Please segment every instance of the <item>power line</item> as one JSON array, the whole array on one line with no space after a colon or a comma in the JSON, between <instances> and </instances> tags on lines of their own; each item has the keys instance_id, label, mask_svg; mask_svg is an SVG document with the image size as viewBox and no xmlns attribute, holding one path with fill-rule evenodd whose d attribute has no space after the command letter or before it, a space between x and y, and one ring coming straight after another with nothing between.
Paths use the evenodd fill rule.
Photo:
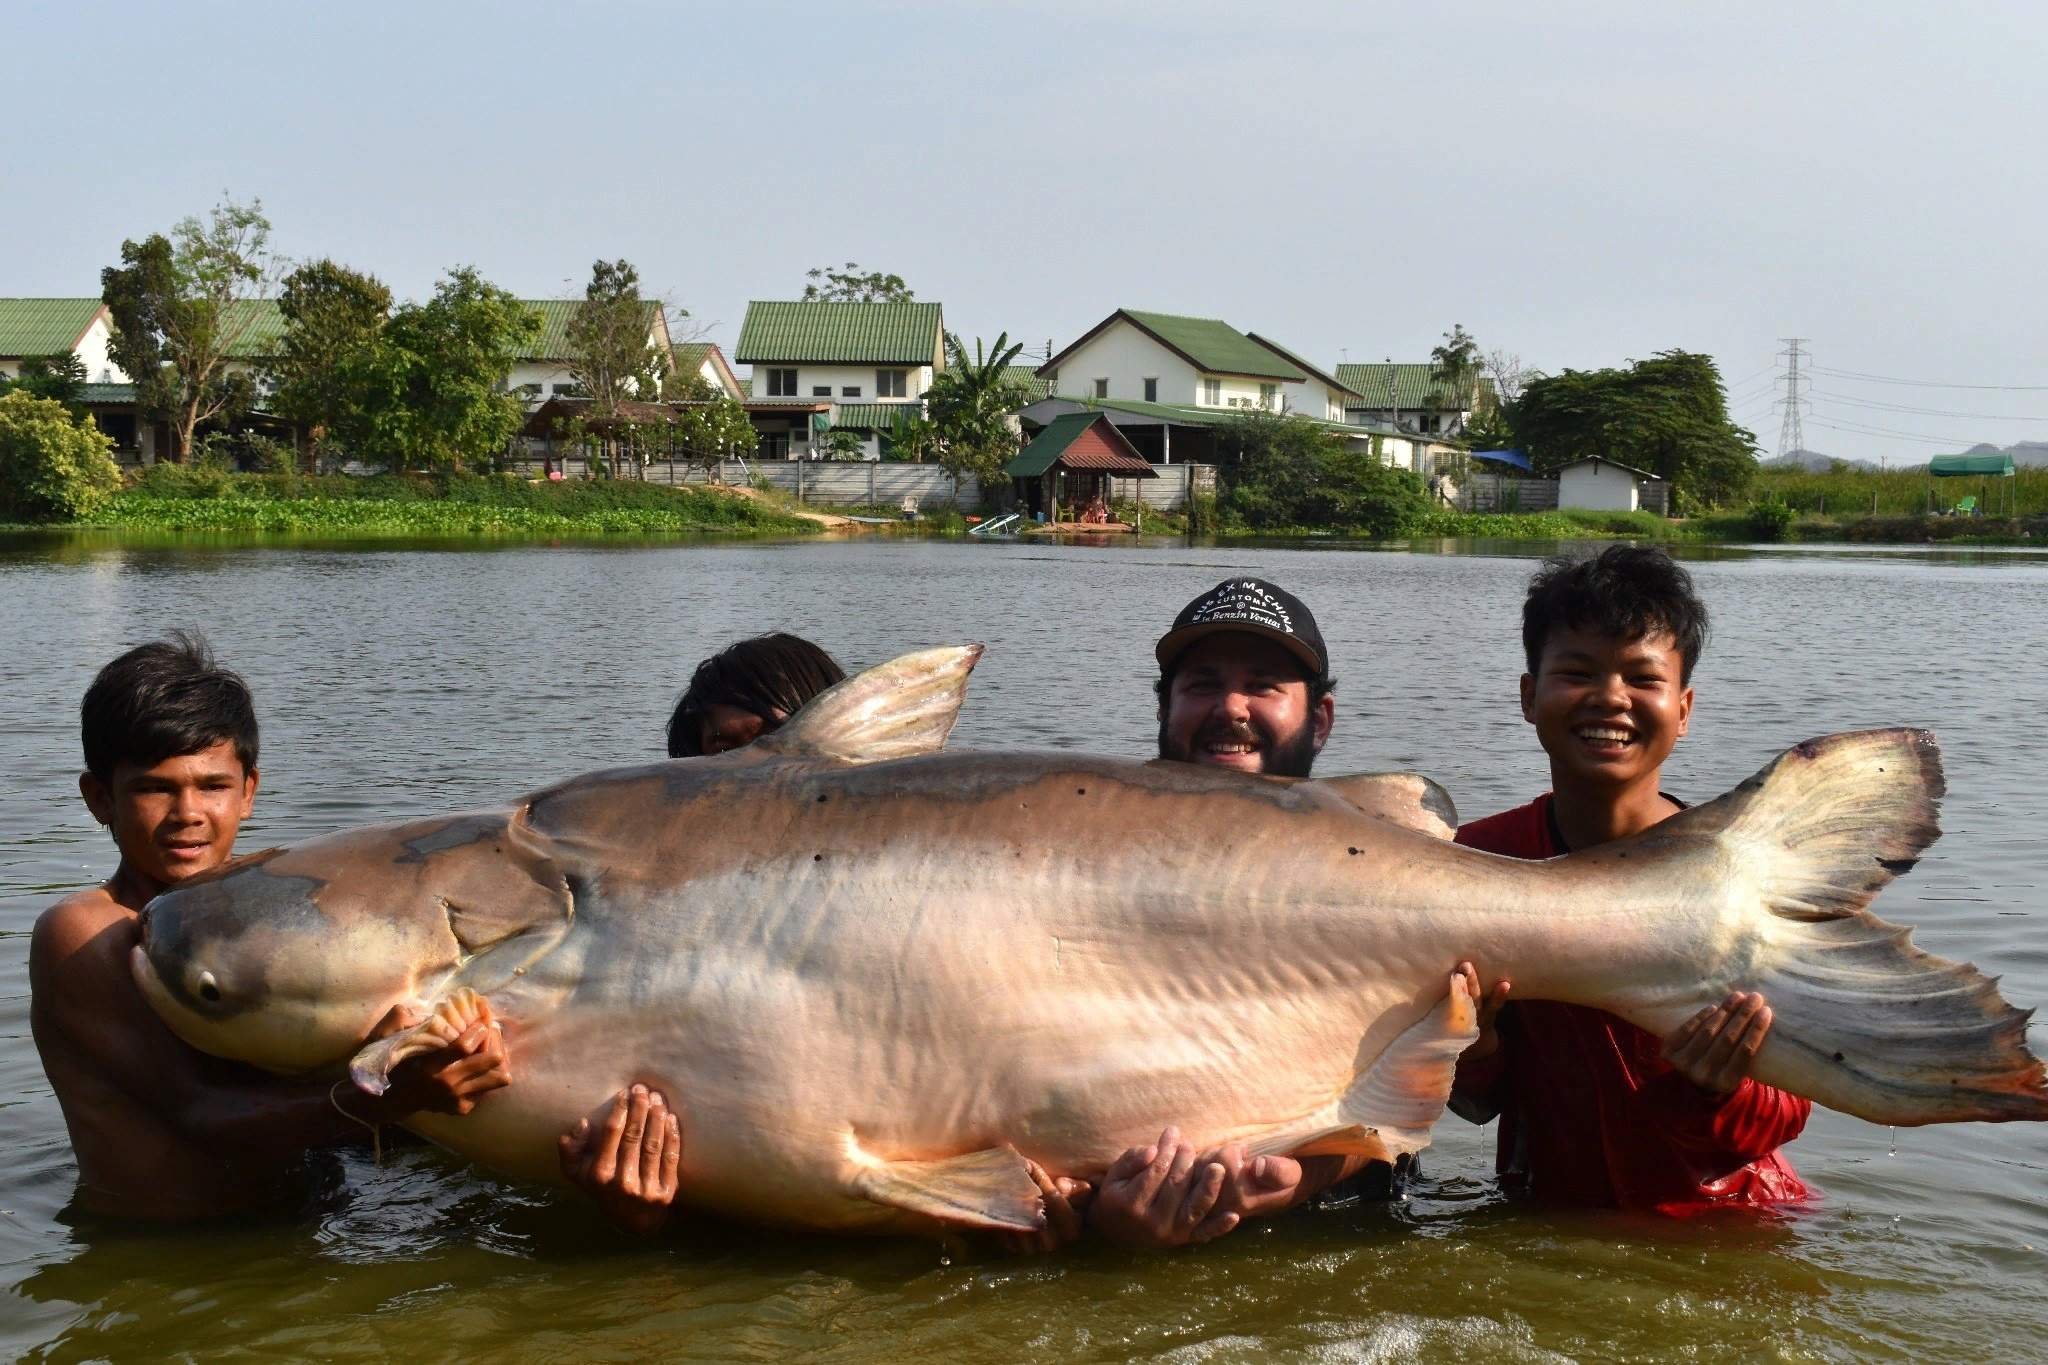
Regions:
<instances>
[{"instance_id":1,"label":"power line","mask_svg":"<svg viewBox=\"0 0 2048 1365\"><path fill-rule=\"evenodd\" d=\"M2034 422L2048 422L2048 417L1993 414L1969 411L1930 409L1921 407L1892 404L1824 391L1812 390L1816 397L1828 398L1850 406L1903 414L1967 418L1975 420Z\"/></svg>"},{"instance_id":2,"label":"power line","mask_svg":"<svg viewBox=\"0 0 2048 1365\"><path fill-rule=\"evenodd\" d=\"M1889 429L1862 426L1858 424L1836 424L1817 418L1813 420L1815 426L1848 433L1867 436L1877 436L1956 448L1967 447L1978 443L1975 437L1933 437Z\"/></svg>"},{"instance_id":3,"label":"power line","mask_svg":"<svg viewBox=\"0 0 2048 1365\"><path fill-rule=\"evenodd\" d=\"M1997 391L2048 392L2048 385L1954 384L1817 367L1811 367L1814 373L1866 382L1938 388Z\"/></svg>"}]
</instances>

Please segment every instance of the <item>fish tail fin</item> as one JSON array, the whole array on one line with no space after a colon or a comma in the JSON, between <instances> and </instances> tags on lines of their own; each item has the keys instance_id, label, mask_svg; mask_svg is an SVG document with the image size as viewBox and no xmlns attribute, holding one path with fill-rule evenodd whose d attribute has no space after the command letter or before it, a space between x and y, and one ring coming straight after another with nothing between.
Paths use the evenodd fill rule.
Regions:
<instances>
[{"instance_id":1,"label":"fish tail fin","mask_svg":"<svg viewBox=\"0 0 2048 1365\"><path fill-rule=\"evenodd\" d=\"M1725 797L1669 822L1675 835L1716 826L1731 864L1747 874L1765 915L1730 985L1763 993L1775 1018L1753 1073L1760 1079L1873 1122L1902 1125L1964 1120L2048 1119L2043 1065L2026 1047L2027 1012L2007 1004L1993 979L1969 964L1949 962L1912 946L1909 930L1882 921L1865 909L1880 889L1909 868L1939 836L1938 803L1946 788L1938 748L1926 730L1889 729L1835 735L1797 745Z\"/></svg>"}]
</instances>

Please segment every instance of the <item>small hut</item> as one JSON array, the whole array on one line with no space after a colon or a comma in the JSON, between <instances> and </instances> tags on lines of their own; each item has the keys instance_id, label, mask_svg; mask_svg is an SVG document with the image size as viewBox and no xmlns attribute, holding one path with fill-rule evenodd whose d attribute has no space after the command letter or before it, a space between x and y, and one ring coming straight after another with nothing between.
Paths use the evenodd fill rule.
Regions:
<instances>
[{"instance_id":1,"label":"small hut","mask_svg":"<svg viewBox=\"0 0 2048 1365\"><path fill-rule=\"evenodd\" d=\"M1057 524L1075 523L1098 527L1121 525L1110 520L1107 510L1119 479L1133 480L1159 477L1154 469L1103 413L1082 411L1053 418L1003 470L1012 480L1019 505L1032 519Z\"/></svg>"},{"instance_id":2,"label":"small hut","mask_svg":"<svg viewBox=\"0 0 2048 1365\"><path fill-rule=\"evenodd\" d=\"M1981 501L1977 496L1965 497L1954 505L1938 510L1967 515L1982 515L1990 512L1993 501L2003 501L2002 514L2011 516L2014 508L2013 483L2007 482L1997 486L2004 495L2002 499L1994 500L1991 496L1994 486L1991 479L2013 480L2017 477L2015 463L2008 451L1933 456L1930 462L1929 511L1935 511L1932 479L1975 478L1980 480Z\"/></svg>"}]
</instances>

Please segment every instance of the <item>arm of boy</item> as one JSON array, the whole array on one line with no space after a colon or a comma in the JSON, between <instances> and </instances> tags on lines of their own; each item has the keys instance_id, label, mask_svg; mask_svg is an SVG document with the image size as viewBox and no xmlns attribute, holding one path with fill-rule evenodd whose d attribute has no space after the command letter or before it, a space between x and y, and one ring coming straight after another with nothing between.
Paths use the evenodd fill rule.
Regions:
<instances>
[{"instance_id":1,"label":"arm of boy","mask_svg":"<svg viewBox=\"0 0 2048 1365\"><path fill-rule=\"evenodd\" d=\"M1718 1005L1705 1007L1663 1040L1663 1056L1674 1069L1668 1080L1688 1089L1669 1110L1682 1118L1674 1135L1699 1152L1721 1156L1740 1166L1769 1154L1799 1134L1811 1112L1811 1102L1756 1081L1748 1074L1770 1031L1774 1016L1762 994L1735 991Z\"/></svg>"},{"instance_id":2,"label":"arm of boy","mask_svg":"<svg viewBox=\"0 0 2048 1365\"><path fill-rule=\"evenodd\" d=\"M188 1136L245 1155L281 1159L358 1134L362 1124L394 1121L423 1108L466 1114L480 1095L510 1081L501 1035L487 1023L474 1024L445 1049L410 1060L394 1074L392 1090L377 1099L353 1090L346 1115L334 1105L334 1082L273 1079L200 1053L180 1041L149 1008L129 975L128 954L137 937L134 918L104 898L82 897L63 902L39 919L31 939L31 986L38 1031L50 1029L91 1072Z\"/></svg>"},{"instance_id":3,"label":"arm of boy","mask_svg":"<svg viewBox=\"0 0 2048 1365\"><path fill-rule=\"evenodd\" d=\"M1478 1016L1478 1035L1458 1059L1449 1106L1450 1110L1474 1124L1483 1124L1497 1117L1503 1106L1501 1088L1506 1076L1506 1055L1499 1036L1498 1022L1513 987L1506 977L1495 982L1491 988L1482 992L1478 971L1471 961L1457 963L1456 971L1464 977L1469 997L1481 1001Z\"/></svg>"},{"instance_id":4,"label":"arm of boy","mask_svg":"<svg viewBox=\"0 0 2048 1365\"><path fill-rule=\"evenodd\" d=\"M644 1238L660 1230L667 1222L678 1188L682 1142L679 1118L660 1093L638 1083L614 1097L601 1128L594 1131L586 1117L558 1139L558 1155L564 1176L595 1200L608 1219L623 1230Z\"/></svg>"}]
</instances>

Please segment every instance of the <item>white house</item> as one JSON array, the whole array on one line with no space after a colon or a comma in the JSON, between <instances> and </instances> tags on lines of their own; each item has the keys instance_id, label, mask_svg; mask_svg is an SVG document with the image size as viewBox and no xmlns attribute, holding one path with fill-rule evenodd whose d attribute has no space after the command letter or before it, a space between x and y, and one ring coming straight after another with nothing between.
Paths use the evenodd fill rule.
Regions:
<instances>
[{"instance_id":1,"label":"white house","mask_svg":"<svg viewBox=\"0 0 2048 1365\"><path fill-rule=\"evenodd\" d=\"M111 334L110 311L99 298L0 298L0 376L19 377L21 361L69 352L83 362L89 384L126 384L130 378L110 359L109 348Z\"/></svg>"},{"instance_id":2,"label":"white house","mask_svg":"<svg viewBox=\"0 0 2048 1365\"><path fill-rule=\"evenodd\" d=\"M764 458L803 457L815 452L825 431L837 427L857 434L864 459L880 459L881 436L905 415L922 413L924 395L945 365L942 305L936 303L904 302L751 301L733 355L737 363L751 365L750 406ZM777 416L777 406L789 408L787 417Z\"/></svg>"},{"instance_id":3,"label":"white house","mask_svg":"<svg viewBox=\"0 0 2048 1365\"><path fill-rule=\"evenodd\" d=\"M1055 396L1083 399L1125 399L1213 409L1262 408L1276 412L1283 410L1285 386L1311 384L1311 376L1277 352L1222 321L1120 308L1040 366L1037 375L1048 381Z\"/></svg>"},{"instance_id":4,"label":"white house","mask_svg":"<svg viewBox=\"0 0 2048 1365\"><path fill-rule=\"evenodd\" d=\"M1423 435L1458 436L1474 412L1468 402L1450 400L1434 376L1435 368L1432 363L1339 364L1335 377L1355 397L1346 401L1347 420L1387 426ZM1483 377L1479 383L1485 394L1492 394L1492 380Z\"/></svg>"},{"instance_id":5,"label":"white house","mask_svg":"<svg viewBox=\"0 0 2048 1365\"><path fill-rule=\"evenodd\" d=\"M1641 508L1640 485L1642 481L1661 481L1657 476L1597 457L1586 457L1559 468L1559 509L1581 509L1601 511L1635 511Z\"/></svg>"},{"instance_id":6,"label":"white house","mask_svg":"<svg viewBox=\"0 0 2048 1365\"><path fill-rule=\"evenodd\" d=\"M1364 404L1364 397L1302 358L1257 333L1247 333L1249 339L1266 348L1302 372L1305 377L1303 381L1282 384L1282 410L1332 422L1345 422L1351 406Z\"/></svg>"},{"instance_id":7,"label":"white house","mask_svg":"<svg viewBox=\"0 0 2048 1365\"><path fill-rule=\"evenodd\" d=\"M551 397L582 396L569 366L576 350L569 341L569 329L585 299L520 301L542 316L542 331L530 354L519 357L508 378L508 389L521 395L531 408ZM657 300L644 300L648 321L648 344L665 357L674 358L664 310Z\"/></svg>"}]
</instances>

